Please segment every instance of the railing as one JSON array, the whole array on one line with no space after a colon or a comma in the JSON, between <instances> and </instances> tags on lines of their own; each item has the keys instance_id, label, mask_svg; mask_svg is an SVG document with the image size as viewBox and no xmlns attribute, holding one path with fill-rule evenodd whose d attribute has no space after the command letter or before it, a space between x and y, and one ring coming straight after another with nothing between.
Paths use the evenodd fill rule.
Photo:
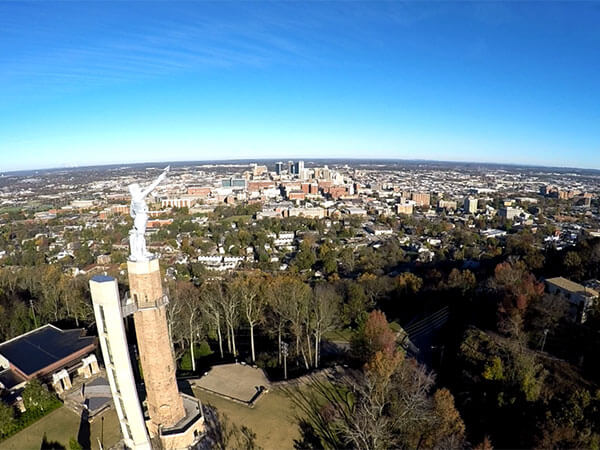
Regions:
<instances>
[{"instance_id":1,"label":"railing","mask_svg":"<svg viewBox=\"0 0 600 450\"><path fill-rule=\"evenodd\" d=\"M121 308L122 316L126 317L134 313L139 310L143 310L157 308L161 307L168 304L169 302L168 296L165 290L162 295L155 299L150 301L140 301L136 302L133 298L131 298L128 291L125 295L121 300Z\"/></svg>"},{"instance_id":2,"label":"railing","mask_svg":"<svg viewBox=\"0 0 600 450\"><path fill-rule=\"evenodd\" d=\"M168 304L169 303L168 296L164 294L162 295L156 299L151 301L138 301L138 309L141 310L146 309L157 308Z\"/></svg>"},{"instance_id":3,"label":"railing","mask_svg":"<svg viewBox=\"0 0 600 450\"><path fill-rule=\"evenodd\" d=\"M126 317L136 312L138 308L136 304L133 300L133 299L129 297L128 293L126 293L124 297L121 300L121 309L122 317Z\"/></svg>"}]
</instances>

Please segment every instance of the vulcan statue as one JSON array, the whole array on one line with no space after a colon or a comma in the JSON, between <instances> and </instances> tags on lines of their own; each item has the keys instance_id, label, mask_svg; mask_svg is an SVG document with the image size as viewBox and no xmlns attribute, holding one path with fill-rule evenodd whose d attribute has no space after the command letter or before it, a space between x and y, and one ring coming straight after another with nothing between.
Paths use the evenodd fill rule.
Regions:
<instances>
[{"instance_id":1,"label":"vulcan statue","mask_svg":"<svg viewBox=\"0 0 600 450\"><path fill-rule=\"evenodd\" d=\"M159 183L165 178L171 167L167 166L157 179L142 191L140 185L136 183L129 185L129 189L131 196L130 214L134 221L134 225L132 230L130 230L130 255L129 259L132 261L140 261L152 259L153 254L148 252L146 248L145 234L148 217L148 208L144 198L156 188Z\"/></svg>"}]
</instances>

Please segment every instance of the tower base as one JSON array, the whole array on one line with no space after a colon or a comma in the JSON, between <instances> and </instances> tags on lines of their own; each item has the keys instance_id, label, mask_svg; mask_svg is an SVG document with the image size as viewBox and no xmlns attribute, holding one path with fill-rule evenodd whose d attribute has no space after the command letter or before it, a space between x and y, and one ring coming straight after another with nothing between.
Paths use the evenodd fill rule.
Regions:
<instances>
[{"instance_id":1,"label":"tower base","mask_svg":"<svg viewBox=\"0 0 600 450\"><path fill-rule=\"evenodd\" d=\"M180 450L193 448L203 437L205 433L205 421L200 401L191 396L181 393L180 394L185 410L185 417L171 427L159 427L150 420L147 421L147 426L151 436L160 440L162 448L166 450Z\"/></svg>"}]
</instances>

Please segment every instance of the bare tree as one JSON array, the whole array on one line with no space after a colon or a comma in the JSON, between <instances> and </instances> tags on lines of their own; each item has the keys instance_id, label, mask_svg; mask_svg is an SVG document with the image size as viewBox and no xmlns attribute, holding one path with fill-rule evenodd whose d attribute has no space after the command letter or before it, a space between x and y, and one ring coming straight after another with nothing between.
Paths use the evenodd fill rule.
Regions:
<instances>
[{"instance_id":1,"label":"bare tree","mask_svg":"<svg viewBox=\"0 0 600 450\"><path fill-rule=\"evenodd\" d=\"M254 328L263 316L264 302L264 297L260 291L262 277L251 274L245 274L235 278L231 285L232 293L238 297L244 314L250 328L251 357L253 364L256 360L255 351Z\"/></svg>"},{"instance_id":2,"label":"bare tree","mask_svg":"<svg viewBox=\"0 0 600 450\"><path fill-rule=\"evenodd\" d=\"M198 290L195 285L189 282L186 282L182 293L183 307L183 311L186 325L187 338L189 345L192 371L196 371L195 345L202 329L204 324L199 303L200 303L200 298Z\"/></svg>"},{"instance_id":3,"label":"bare tree","mask_svg":"<svg viewBox=\"0 0 600 450\"><path fill-rule=\"evenodd\" d=\"M295 349L297 358L302 356L306 369L310 368L304 347L300 342L306 333L306 324L309 314L309 307L311 292L309 286L300 280L291 278L288 283L285 284L284 289L281 294L284 298L282 306L286 317L290 325L290 330L295 339Z\"/></svg>"},{"instance_id":4,"label":"bare tree","mask_svg":"<svg viewBox=\"0 0 600 450\"><path fill-rule=\"evenodd\" d=\"M185 347L184 343L185 339L185 323L183 319L184 302L178 294L178 291L175 283L170 283L169 288L170 298L167 307L167 327L169 331L169 337L171 341L171 347L175 360L179 360L183 355L185 351Z\"/></svg>"},{"instance_id":5,"label":"bare tree","mask_svg":"<svg viewBox=\"0 0 600 450\"><path fill-rule=\"evenodd\" d=\"M185 352L185 345L188 335L188 323L186 319L186 304L185 295L182 290L184 283L180 282L174 282L169 285L170 300L167 309L167 322L169 334L172 344L172 349L176 360L179 360Z\"/></svg>"},{"instance_id":6,"label":"bare tree","mask_svg":"<svg viewBox=\"0 0 600 450\"><path fill-rule=\"evenodd\" d=\"M394 433L393 418L386 414L388 403L386 392L381 392L374 377L360 376L355 378L346 380L346 385L350 387L353 393L354 401L348 404L349 411L343 415L343 420L339 421L337 426L341 432L343 442L357 449L374 450L393 448L398 447L399 442Z\"/></svg>"},{"instance_id":7,"label":"bare tree","mask_svg":"<svg viewBox=\"0 0 600 450\"><path fill-rule=\"evenodd\" d=\"M226 283L224 291L224 294L217 299L222 303L220 305L222 310L224 319L227 326L228 343L230 352L235 358L237 356L237 352L235 338L235 330L238 326L240 313L240 302L235 291L230 283Z\"/></svg>"},{"instance_id":8,"label":"bare tree","mask_svg":"<svg viewBox=\"0 0 600 450\"><path fill-rule=\"evenodd\" d=\"M269 323L269 327L266 331L277 335L278 347L278 364L282 365L282 338L287 322L286 307L286 300L281 294L287 277L283 276L279 276L267 280L265 286L264 293L266 297L266 302L268 307L266 316Z\"/></svg>"},{"instance_id":9,"label":"bare tree","mask_svg":"<svg viewBox=\"0 0 600 450\"><path fill-rule=\"evenodd\" d=\"M314 337L314 367L317 368L319 366L321 342L323 334L335 328L338 322L341 302L341 298L330 284L320 284L314 287L311 305L311 313L312 319L310 322L312 325L312 333Z\"/></svg>"},{"instance_id":10,"label":"bare tree","mask_svg":"<svg viewBox=\"0 0 600 450\"><path fill-rule=\"evenodd\" d=\"M221 359L224 357L222 331L222 324L223 316L221 306L223 302L222 298L224 295L223 288L220 282L205 282L201 288L201 304L200 306L203 313L207 318L209 322L216 332L218 341Z\"/></svg>"}]
</instances>

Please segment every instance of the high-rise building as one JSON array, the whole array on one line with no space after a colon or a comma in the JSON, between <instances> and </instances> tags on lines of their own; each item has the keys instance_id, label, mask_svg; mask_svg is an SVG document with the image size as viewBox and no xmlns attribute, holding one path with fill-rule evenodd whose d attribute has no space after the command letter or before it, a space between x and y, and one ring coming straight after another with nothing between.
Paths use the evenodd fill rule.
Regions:
<instances>
[{"instance_id":1,"label":"high-rise building","mask_svg":"<svg viewBox=\"0 0 600 450\"><path fill-rule=\"evenodd\" d=\"M254 162L251 166L252 170L252 177L256 177L260 176L268 172L267 166L263 165L259 165L255 163Z\"/></svg>"},{"instance_id":2,"label":"high-rise building","mask_svg":"<svg viewBox=\"0 0 600 450\"><path fill-rule=\"evenodd\" d=\"M509 207L504 207L499 209L498 212L498 216L503 218L507 220L511 220L515 218L515 217L519 217L523 210L519 208L516 208L508 206Z\"/></svg>"},{"instance_id":3,"label":"high-rise building","mask_svg":"<svg viewBox=\"0 0 600 450\"><path fill-rule=\"evenodd\" d=\"M281 162L277 162L275 165L275 171L277 175L281 175L283 170L283 163Z\"/></svg>"},{"instance_id":4,"label":"high-rise building","mask_svg":"<svg viewBox=\"0 0 600 450\"><path fill-rule=\"evenodd\" d=\"M464 201L464 212L468 214L473 214L477 212L478 208L478 199L477 199L470 197L466 197Z\"/></svg>"},{"instance_id":5,"label":"high-rise building","mask_svg":"<svg viewBox=\"0 0 600 450\"><path fill-rule=\"evenodd\" d=\"M396 210L397 214L413 215L414 206L414 202L412 201L407 201L402 203L398 203L396 206Z\"/></svg>"},{"instance_id":6,"label":"high-rise building","mask_svg":"<svg viewBox=\"0 0 600 450\"><path fill-rule=\"evenodd\" d=\"M416 204L416 205L421 207L430 205L430 194L428 193L412 192L411 195L411 200L413 200Z\"/></svg>"},{"instance_id":7,"label":"high-rise building","mask_svg":"<svg viewBox=\"0 0 600 450\"><path fill-rule=\"evenodd\" d=\"M304 178L304 161L297 161L294 166L294 173L299 176L297 177Z\"/></svg>"}]
</instances>

